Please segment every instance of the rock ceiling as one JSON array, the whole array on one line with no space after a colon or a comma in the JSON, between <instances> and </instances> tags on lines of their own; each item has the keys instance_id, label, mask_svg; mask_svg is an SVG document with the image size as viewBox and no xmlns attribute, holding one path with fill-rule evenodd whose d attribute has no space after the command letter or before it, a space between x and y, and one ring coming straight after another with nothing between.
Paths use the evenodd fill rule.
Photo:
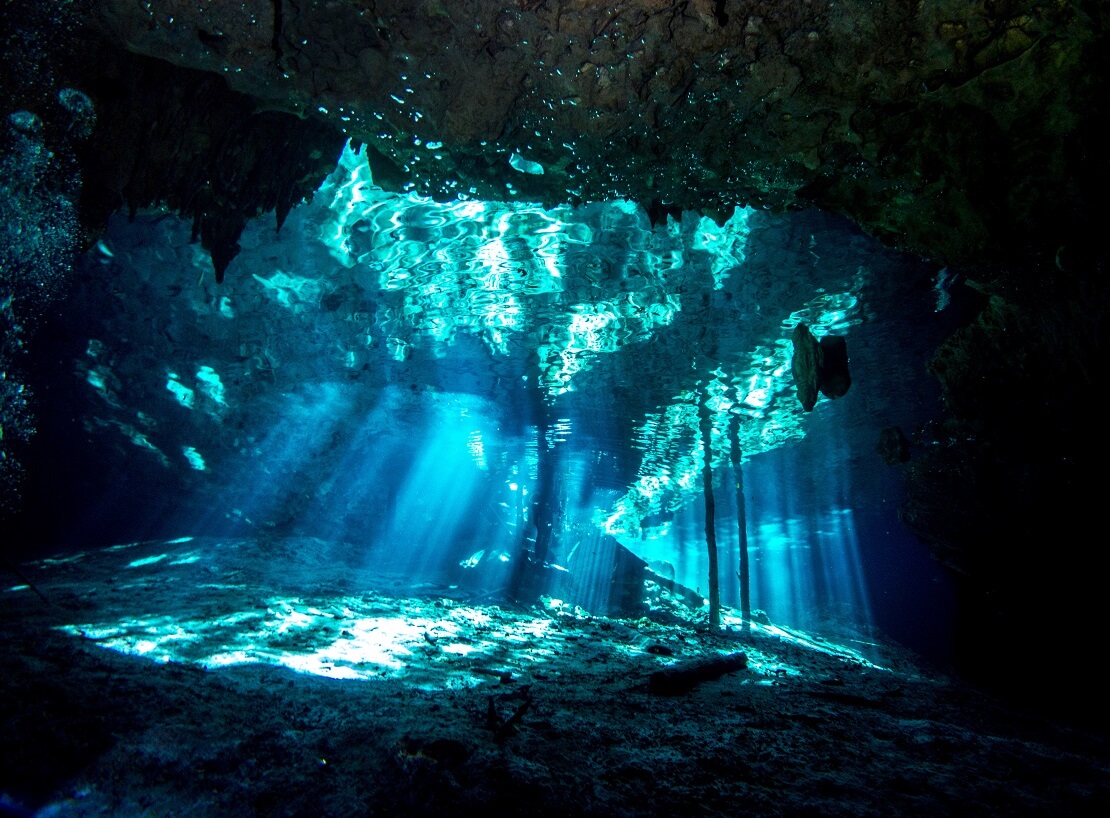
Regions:
<instances>
[{"instance_id":1,"label":"rock ceiling","mask_svg":"<svg viewBox=\"0 0 1110 818\"><path fill-rule=\"evenodd\" d=\"M408 188L440 199L462 195L561 202L626 198L657 209L694 209L720 217L738 203L780 208L806 204L844 213L889 242L946 263L966 263L1031 252L1049 256L1070 242L1105 105L1105 82L1094 70L1103 58L1101 3L927 0L923 2L712 0L635 0L614 4L575 0L334 0L327 2L256 0L234 3L96 1L91 18L109 39L130 51L225 77L230 87L266 107L327 123L371 147L374 178L386 189Z\"/></svg>"}]
</instances>

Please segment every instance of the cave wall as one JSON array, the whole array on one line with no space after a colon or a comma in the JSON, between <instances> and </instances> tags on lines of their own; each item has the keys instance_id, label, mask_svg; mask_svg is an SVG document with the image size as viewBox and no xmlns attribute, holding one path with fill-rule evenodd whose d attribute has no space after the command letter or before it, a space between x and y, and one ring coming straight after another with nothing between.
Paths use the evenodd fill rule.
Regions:
<instances>
[{"instance_id":1,"label":"cave wall","mask_svg":"<svg viewBox=\"0 0 1110 818\"><path fill-rule=\"evenodd\" d=\"M23 110L37 119L36 138L50 156L51 175L43 179L46 186L62 187L79 199L80 245L91 246L101 234L111 214L125 206L132 214L140 208L165 206L192 219L195 235L209 252L218 280L238 251L237 242L248 220L273 211L278 229L292 206L308 198L333 169L347 137L329 122L272 109L230 88L224 77L116 48L87 26L91 13L88 1L47 8L28 0L16 0L5 9L0 77L5 88L6 113Z\"/></svg>"},{"instance_id":2,"label":"cave wall","mask_svg":"<svg viewBox=\"0 0 1110 818\"><path fill-rule=\"evenodd\" d=\"M957 577L961 610L954 654L960 666L991 686L1014 693L1025 701L1083 711L1102 692L1099 678L1074 667L1091 648L1092 632L1104 618L1105 579L1100 532L1105 527L1105 482L1101 476L1110 452L1104 432L1104 410L1097 397L1106 372L1108 298L1100 266L1097 277L1073 283L1052 282L1021 291L1016 298L992 297L977 318L942 343L928 368L941 381L948 417L922 435L923 447L906 470L907 501L900 510L901 519Z\"/></svg>"}]
</instances>

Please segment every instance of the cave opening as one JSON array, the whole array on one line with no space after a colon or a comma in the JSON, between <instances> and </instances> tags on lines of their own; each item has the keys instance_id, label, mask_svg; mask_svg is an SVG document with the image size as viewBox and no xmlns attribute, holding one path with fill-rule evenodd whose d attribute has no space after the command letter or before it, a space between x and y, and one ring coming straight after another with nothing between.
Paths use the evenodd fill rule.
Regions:
<instances>
[{"instance_id":1,"label":"cave opening","mask_svg":"<svg viewBox=\"0 0 1110 818\"><path fill-rule=\"evenodd\" d=\"M230 277L217 285L208 256L191 241L188 224L164 212L116 218L81 263L64 309L43 329L37 353L77 374L65 388L50 377L36 387L53 395L38 420L58 450L43 454L27 492L43 541L81 546L198 536L312 537L345 545L363 561L422 580L469 584L514 599L567 594L600 612L619 612L628 593L613 594L621 553L697 594L708 590L700 491L707 438L711 478L719 487L720 575L726 605L739 606L736 498L722 489L745 468L754 607L797 629L839 620L865 634L873 625L871 597L912 594L936 604L881 608L880 629L908 635L912 647L945 664L952 593L920 544L899 532L900 481L877 450L880 429L899 424L919 428L939 411L936 389L923 375L924 357L946 329L947 285L899 284L924 263L885 249L843 220L811 212L775 216L742 209L721 226L693 212L652 226L643 208L624 202L554 209L465 199L446 203L384 192L374 184L365 155L347 145L337 169L277 233L264 218L248 225ZM815 415L805 413L791 376L791 332L803 321L817 333L849 339L857 386L842 402L822 399ZM728 429L735 422L744 463L733 466ZM87 433L94 445L79 453L65 431ZM65 510L47 511L60 493L72 499ZM138 306L119 308L120 293Z\"/></svg>"}]
</instances>

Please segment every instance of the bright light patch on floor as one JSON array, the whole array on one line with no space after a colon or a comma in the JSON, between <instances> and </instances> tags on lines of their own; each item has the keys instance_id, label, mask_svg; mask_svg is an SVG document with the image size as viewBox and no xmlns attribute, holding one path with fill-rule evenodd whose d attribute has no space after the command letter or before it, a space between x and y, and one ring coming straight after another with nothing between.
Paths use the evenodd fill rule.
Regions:
<instances>
[{"instance_id":1,"label":"bright light patch on floor","mask_svg":"<svg viewBox=\"0 0 1110 818\"><path fill-rule=\"evenodd\" d=\"M447 653L454 654L462 656L466 656L477 651L478 650L477 646L458 643L443 645L442 650Z\"/></svg>"},{"instance_id":2,"label":"bright light patch on floor","mask_svg":"<svg viewBox=\"0 0 1110 818\"><path fill-rule=\"evenodd\" d=\"M349 681L394 680L422 690L458 690L540 672L550 663L581 651L614 654L638 664L651 654L650 645L660 642L674 644L675 658L649 657L643 670L710 653L748 652L752 683L807 673L804 662L785 663L773 645L785 644L874 668L859 652L819 637L768 623L752 623L753 642L684 649L696 621L704 621L704 612L685 611L691 626L661 625L649 620L607 620L556 597L542 597L543 610L525 612L443 598L394 596L371 591L350 595L295 596L260 583L275 550L247 540L213 540L210 552L191 546L175 551L162 541L139 544L157 552L129 562L111 549L104 549L82 567L101 583L129 564L140 579L132 585L103 584L98 600L118 599L104 607L104 620L58 626L58 630L88 641L90 645L158 662L188 664L210 670L247 665L279 666L296 672ZM318 541L297 540L304 570L316 571L316 559L332 552L311 553ZM736 610L724 609L723 626L734 633L742 626ZM190 611L186 613L120 615L120 602L136 610ZM214 574L239 580L234 583L200 581ZM51 566L67 573L76 569ZM588 638L596 628L598 639Z\"/></svg>"},{"instance_id":3,"label":"bright light patch on floor","mask_svg":"<svg viewBox=\"0 0 1110 818\"><path fill-rule=\"evenodd\" d=\"M490 666L501 672L533 666L553 653L541 643L554 626L550 619L489 612L463 605L440 609L429 603L423 603L440 616L407 615L404 601L358 597L320 599L315 606L295 598L269 599L264 611L239 611L206 619L177 620L171 617L126 619L113 624L87 624L64 626L61 631L92 640L101 647L162 662L184 662L211 669L243 664L275 664L303 673L350 680L404 678L415 686L430 689L471 687L490 680ZM382 607L396 608L391 614L380 613Z\"/></svg>"}]
</instances>

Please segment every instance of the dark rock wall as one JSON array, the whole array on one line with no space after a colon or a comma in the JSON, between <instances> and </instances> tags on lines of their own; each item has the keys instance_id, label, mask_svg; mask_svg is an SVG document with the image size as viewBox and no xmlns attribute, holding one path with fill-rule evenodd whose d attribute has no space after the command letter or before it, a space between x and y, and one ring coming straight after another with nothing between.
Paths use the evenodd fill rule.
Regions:
<instances>
[{"instance_id":1,"label":"dark rock wall","mask_svg":"<svg viewBox=\"0 0 1110 818\"><path fill-rule=\"evenodd\" d=\"M1054 707L1083 707L1102 687L1098 678L1056 666L1089 651L1092 630L1103 618L1106 577L1102 568L1106 501L1103 474L1110 451L1104 431L1104 409L1100 400L1108 342L1108 297L1099 280L1072 285L1057 281L1030 300L993 298L976 321L951 336L939 349L929 368L941 381L950 418L924 438L929 447L908 468L907 503L900 512L903 520L960 579L963 607L956 654L961 664L985 680L1039 703L1055 695ZM1070 693L1063 697L1056 687L1063 682Z\"/></svg>"},{"instance_id":2,"label":"dark rock wall","mask_svg":"<svg viewBox=\"0 0 1110 818\"><path fill-rule=\"evenodd\" d=\"M8 3L0 14L0 133L0 525L20 508L27 450L37 428L33 406L39 398L30 389L24 368L28 349L37 330L65 292L78 242L77 200L81 179L74 152L77 144L88 136L91 122L85 98L56 74L52 56L62 50L73 34L72 22L49 4L27 4L19 21L27 24L22 32L8 23L17 22L17 3Z\"/></svg>"}]
</instances>

